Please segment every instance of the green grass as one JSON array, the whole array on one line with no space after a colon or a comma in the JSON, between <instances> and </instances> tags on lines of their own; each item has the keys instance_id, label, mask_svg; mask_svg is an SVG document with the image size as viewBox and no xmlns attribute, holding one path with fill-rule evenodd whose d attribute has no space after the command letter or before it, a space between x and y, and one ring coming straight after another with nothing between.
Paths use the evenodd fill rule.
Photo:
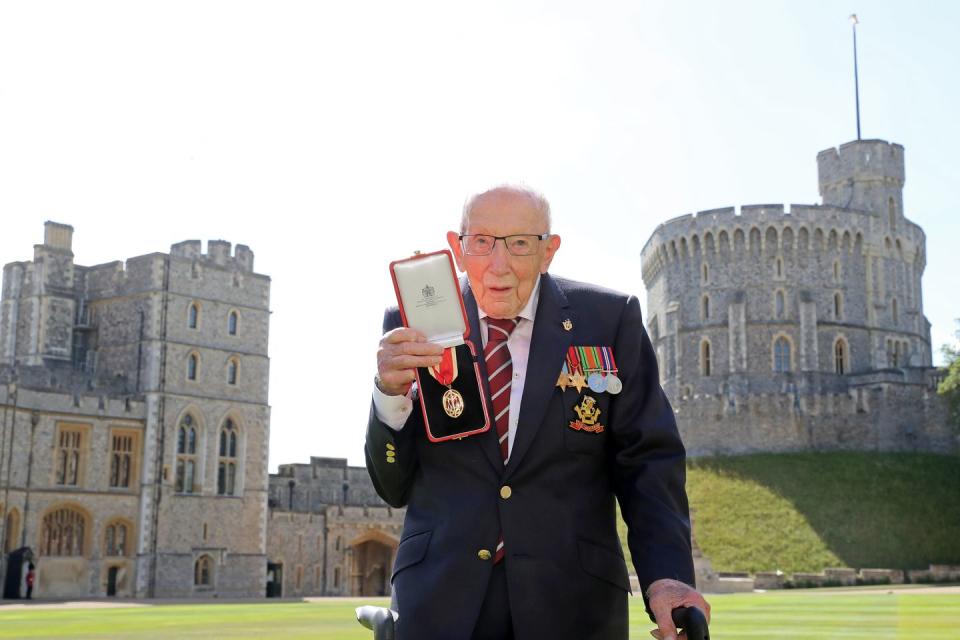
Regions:
<instances>
[{"instance_id":1,"label":"green grass","mask_svg":"<svg viewBox=\"0 0 960 640\"><path fill-rule=\"evenodd\" d=\"M924 569L930 564L960 564L960 457L917 454L837 453L799 454L769 454L692 460L688 465L687 490L694 515L696 540L717 571L820 571L826 567Z\"/></svg>"},{"instance_id":2,"label":"green grass","mask_svg":"<svg viewBox=\"0 0 960 640\"><path fill-rule=\"evenodd\" d=\"M5 610L0 606L0 638L119 638L136 639L159 638L311 638L317 640L371 640L372 634L354 622L353 608L373 602L342 599L313 602L277 603L170 605L105 609L41 609ZM711 635L716 638L788 638L795 640L906 638L960 638L960 594L890 594L884 589L830 595L821 591L791 591L709 597L713 611ZM631 639L646 639L652 627L639 598L630 598Z\"/></svg>"}]
</instances>

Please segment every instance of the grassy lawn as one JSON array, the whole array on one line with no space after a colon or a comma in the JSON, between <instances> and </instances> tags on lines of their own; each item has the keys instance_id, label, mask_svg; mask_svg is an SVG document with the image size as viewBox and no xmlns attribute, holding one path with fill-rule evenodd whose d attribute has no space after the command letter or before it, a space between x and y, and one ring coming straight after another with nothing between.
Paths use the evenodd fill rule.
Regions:
<instances>
[{"instance_id":1,"label":"grassy lawn","mask_svg":"<svg viewBox=\"0 0 960 640\"><path fill-rule=\"evenodd\" d=\"M960 564L960 468L960 457L923 454L814 453L810 454L771 454L691 460L688 466L687 489L695 520L695 533L699 546L717 571L820 571L826 567L925 569L930 564ZM621 539L626 541L625 528L621 527Z\"/></svg>"},{"instance_id":2,"label":"grassy lawn","mask_svg":"<svg viewBox=\"0 0 960 640\"><path fill-rule=\"evenodd\" d=\"M311 638L319 640L369 640L372 636L353 620L353 607L373 602L346 599L299 603L278 603L171 605L105 609L51 609L0 610L0 638ZM960 594L890 594L884 589L835 594L813 591L798 591L712 596L713 620L710 633L717 638L788 638L798 640L908 638L960 638ZM643 610L640 598L631 599L631 639L646 639L651 626Z\"/></svg>"}]
</instances>

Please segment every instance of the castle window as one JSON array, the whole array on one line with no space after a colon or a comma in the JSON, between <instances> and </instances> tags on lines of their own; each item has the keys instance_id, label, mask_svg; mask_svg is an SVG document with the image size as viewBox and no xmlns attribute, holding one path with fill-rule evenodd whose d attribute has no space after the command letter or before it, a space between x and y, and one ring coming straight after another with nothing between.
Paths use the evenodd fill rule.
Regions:
<instances>
[{"instance_id":1,"label":"castle window","mask_svg":"<svg viewBox=\"0 0 960 640\"><path fill-rule=\"evenodd\" d=\"M833 268L834 282L839 284L840 280L840 264L839 260L834 260L833 264Z\"/></svg>"},{"instance_id":2,"label":"castle window","mask_svg":"<svg viewBox=\"0 0 960 640\"><path fill-rule=\"evenodd\" d=\"M196 457L197 429L191 414L185 414L178 428L177 437L177 464L175 490L180 493L195 493Z\"/></svg>"},{"instance_id":3,"label":"castle window","mask_svg":"<svg viewBox=\"0 0 960 640\"><path fill-rule=\"evenodd\" d=\"M341 547L341 543L342 537L338 536L335 541L335 551L340 551Z\"/></svg>"},{"instance_id":4,"label":"castle window","mask_svg":"<svg viewBox=\"0 0 960 640\"><path fill-rule=\"evenodd\" d=\"M897 298L893 298L891 303L892 317L893 324L896 325L899 323L898 309Z\"/></svg>"},{"instance_id":5,"label":"castle window","mask_svg":"<svg viewBox=\"0 0 960 640\"><path fill-rule=\"evenodd\" d=\"M237 335L238 319L238 313L235 311L231 311L228 316L228 331L229 335L233 336Z\"/></svg>"},{"instance_id":6,"label":"castle window","mask_svg":"<svg viewBox=\"0 0 960 640\"><path fill-rule=\"evenodd\" d=\"M709 280L709 267L705 262L702 267L702 283L707 284Z\"/></svg>"},{"instance_id":7,"label":"castle window","mask_svg":"<svg viewBox=\"0 0 960 640\"><path fill-rule=\"evenodd\" d=\"M846 341L842 338L838 338L835 342L834 346L835 366L835 373L839 375L845 375L849 370L847 348Z\"/></svg>"},{"instance_id":8,"label":"castle window","mask_svg":"<svg viewBox=\"0 0 960 640\"><path fill-rule=\"evenodd\" d=\"M237 464L237 430L232 419L227 418L220 431L219 440L218 490L218 495L235 495L235 484Z\"/></svg>"},{"instance_id":9,"label":"castle window","mask_svg":"<svg viewBox=\"0 0 960 640\"><path fill-rule=\"evenodd\" d=\"M706 376L711 376L711 343L707 340L703 340L701 343L700 355L701 365L701 375Z\"/></svg>"},{"instance_id":10,"label":"castle window","mask_svg":"<svg viewBox=\"0 0 960 640\"><path fill-rule=\"evenodd\" d=\"M777 257L775 261L775 276L778 280L783 278L783 261L781 257Z\"/></svg>"},{"instance_id":11,"label":"castle window","mask_svg":"<svg viewBox=\"0 0 960 640\"><path fill-rule=\"evenodd\" d=\"M230 385L236 385L238 376L239 362L236 357L232 357L228 360L227 367L227 383Z\"/></svg>"},{"instance_id":12,"label":"castle window","mask_svg":"<svg viewBox=\"0 0 960 640\"><path fill-rule=\"evenodd\" d=\"M302 589L303 567L301 566L297 566L295 576L295 587L298 591Z\"/></svg>"},{"instance_id":13,"label":"castle window","mask_svg":"<svg viewBox=\"0 0 960 640\"><path fill-rule=\"evenodd\" d=\"M785 295L782 289L775 292L775 317L779 319L783 318L785 313Z\"/></svg>"},{"instance_id":14,"label":"castle window","mask_svg":"<svg viewBox=\"0 0 960 640\"><path fill-rule=\"evenodd\" d=\"M198 368L199 362L199 357L196 353L192 353L188 356L187 367L187 379L193 381L197 379Z\"/></svg>"},{"instance_id":15,"label":"castle window","mask_svg":"<svg viewBox=\"0 0 960 640\"><path fill-rule=\"evenodd\" d=\"M785 373L791 371L791 350L789 341L786 337L780 336L774 341L774 371L780 373Z\"/></svg>"},{"instance_id":16,"label":"castle window","mask_svg":"<svg viewBox=\"0 0 960 640\"><path fill-rule=\"evenodd\" d=\"M195 565L194 586L212 586L213 576L213 567L212 558L208 555L203 555L196 561Z\"/></svg>"},{"instance_id":17,"label":"castle window","mask_svg":"<svg viewBox=\"0 0 960 640\"><path fill-rule=\"evenodd\" d=\"M78 426L58 425L56 459L55 483L59 485L74 486L81 485L84 462L85 428Z\"/></svg>"},{"instance_id":18,"label":"castle window","mask_svg":"<svg viewBox=\"0 0 960 640\"><path fill-rule=\"evenodd\" d=\"M188 328L192 329L196 329L198 326L200 308L198 303L191 303L188 309Z\"/></svg>"},{"instance_id":19,"label":"castle window","mask_svg":"<svg viewBox=\"0 0 960 640\"><path fill-rule=\"evenodd\" d=\"M843 316L842 293L836 292L834 295L834 318L837 320L841 320Z\"/></svg>"},{"instance_id":20,"label":"castle window","mask_svg":"<svg viewBox=\"0 0 960 640\"><path fill-rule=\"evenodd\" d=\"M6 544L5 552L9 553L20 547L20 518L18 509L14 508L7 513L5 528Z\"/></svg>"},{"instance_id":21,"label":"castle window","mask_svg":"<svg viewBox=\"0 0 960 640\"><path fill-rule=\"evenodd\" d=\"M340 585L340 567L335 567L333 575L333 589L339 589Z\"/></svg>"},{"instance_id":22,"label":"castle window","mask_svg":"<svg viewBox=\"0 0 960 640\"><path fill-rule=\"evenodd\" d=\"M710 317L710 301L709 296L705 295L702 299L702 320L708 320Z\"/></svg>"},{"instance_id":23,"label":"castle window","mask_svg":"<svg viewBox=\"0 0 960 640\"><path fill-rule=\"evenodd\" d=\"M891 229L896 229L896 216L897 218L896 204L893 197L888 198L888 206L889 222Z\"/></svg>"},{"instance_id":24,"label":"castle window","mask_svg":"<svg viewBox=\"0 0 960 640\"><path fill-rule=\"evenodd\" d=\"M43 518L40 545L40 554L46 556L59 556L64 557L84 555L84 548L86 525L86 520L81 513L68 507L64 507L51 512Z\"/></svg>"},{"instance_id":25,"label":"castle window","mask_svg":"<svg viewBox=\"0 0 960 640\"><path fill-rule=\"evenodd\" d=\"M111 436L111 450L109 486L117 488L129 488L136 475L136 467L138 443L138 433L131 431L112 431Z\"/></svg>"},{"instance_id":26,"label":"castle window","mask_svg":"<svg viewBox=\"0 0 960 640\"><path fill-rule=\"evenodd\" d=\"M104 556L127 556L129 551L128 542L128 525L122 522L114 522L106 527L104 537Z\"/></svg>"}]
</instances>

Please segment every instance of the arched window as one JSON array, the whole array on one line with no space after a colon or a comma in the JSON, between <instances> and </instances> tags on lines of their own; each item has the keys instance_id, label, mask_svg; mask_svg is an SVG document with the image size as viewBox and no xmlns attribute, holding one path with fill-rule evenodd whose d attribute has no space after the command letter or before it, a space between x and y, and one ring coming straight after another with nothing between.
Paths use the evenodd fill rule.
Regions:
<instances>
[{"instance_id":1,"label":"arched window","mask_svg":"<svg viewBox=\"0 0 960 640\"><path fill-rule=\"evenodd\" d=\"M779 319L783 318L785 313L785 295L782 289L775 292L775 317Z\"/></svg>"},{"instance_id":2,"label":"arched window","mask_svg":"<svg viewBox=\"0 0 960 640\"><path fill-rule=\"evenodd\" d=\"M892 317L893 325L897 325L899 322L897 298L893 298L891 303Z\"/></svg>"},{"instance_id":3,"label":"arched window","mask_svg":"<svg viewBox=\"0 0 960 640\"><path fill-rule=\"evenodd\" d=\"M194 302L195 303L191 303L188 309L188 328L193 329L197 329L199 320L200 307L198 303Z\"/></svg>"},{"instance_id":4,"label":"arched window","mask_svg":"<svg viewBox=\"0 0 960 640\"><path fill-rule=\"evenodd\" d=\"M196 456L197 440L197 427L190 413L184 415L178 428L177 437L177 462L175 490L180 493L194 493L195 489L196 466L197 462Z\"/></svg>"},{"instance_id":5,"label":"arched window","mask_svg":"<svg viewBox=\"0 0 960 640\"><path fill-rule=\"evenodd\" d=\"M227 383L230 385L236 385L238 377L239 363L238 359L235 357L228 358L227 367Z\"/></svg>"},{"instance_id":6,"label":"arched window","mask_svg":"<svg viewBox=\"0 0 960 640\"><path fill-rule=\"evenodd\" d=\"M86 520L80 512L68 507L64 507L53 511L44 516L42 523L40 550L41 555L50 556L84 556L84 547L86 527Z\"/></svg>"},{"instance_id":7,"label":"arched window","mask_svg":"<svg viewBox=\"0 0 960 640\"><path fill-rule=\"evenodd\" d=\"M789 372L791 369L791 348L789 340L785 337L781 336L774 341L774 371L781 373Z\"/></svg>"},{"instance_id":8,"label":"arched window","mask_svg":"<svg viewBox=\"0 0 960 640\"><path fill-rule=\"evenodd\" d=\"M702 299L702 320L708 320L710 316L710 300L708 295L704 295Z\"/></svg>"},{"instance_id":9,"label":"arched window","mask_svg":"<svg viewBox=\"0 0 960 640\"><path fill-rule=\"evenodd\" d=\"M843 317L843 313L842 294L839 292L835 292L834 297L834 318L837 320L841 320Z\"/></svg>"},{"instance_id":10,"label":"arched window","mask_svg":"<svg viewBox=\"0 0 960 640\"><path fill-rule=\"evenodd\" d=\"M238 461L237 456L237 443L238 433L233 419L227 418L220 431L219 438L218 495L236 495L236 473Z\"/></svg>"},{"instance_id":11,"label":"arched window","mask_svg":"<svg viewBox=\"0 0 960 640\"><path fill-rule=\"evenodd\" d=\"M703 340L701 343L700 353L701 375L706 376L711 376L711 345L709 340Z\"/></svg>"},{"instance_id":12,"label":"arched window","mask_svg":"<svg viewBox=\"0 0 960 640\"><path fill-rule=\"evenodd\" d=\"M783 279L783 261L781 257L777 257L775 261L775 277L779 279Z\"/></svg>"},{"instance_id":13,"label":"arched window","mask_svg":"<svg viewBox=\"0 0 960 640\"><path fill-rule=\"evenodd\" d=\"M897 218L896 204L893 197L888 198L888 206L889 222L891 229L896 229L896 216Z\"/></svg>"},{"instance_id":14,"label":"arched window","mask_svg":"<svg viewBox=\"0 0 960 640\"><path fill-rule=\"evenodd\" d=\"M187 379L193 381L197 379L198 368L199 364L199 357L196 353L192 353L188 355L187 368Z\"/></svg>"},{"instance_id":15,"label":"arched window","mask_svg":"<svg viewBox=\"0 0 960 640\"><path fill-rule=\"evenodd\" d=\"M702 266L702 283L707 284L709 280L709 267L705 262Z\"/></svg>"},{"instance_id":16,"label":"arched window","mask_svg":"<svg viewBox=\"0 0 960 640\"><path fill-rule=\"evenodd\" d=\"M834 260L833 265L833 274L835 283L840 283L840 264L839 260Z\"/></svg>"},{"instance_id":17,"label":"arched window","mask_svg":"<svg viewBox=\"0 0 960 640\"><path fill-rule=\"evenodd\" d=\"M9 553L15 550L19 547L20 537L20 517L17 509L13 508L8 512L5 525L6 545L5 552Z\"/></svg>"},{"instance_id":18,"label":"arched window","mask_svg":"<svg viewBox=\"0 0 960 640\"><path fill-rule=\"evenodd\" d=\"M238 321L238 313L235 311L231 311L228 316L228 333L233 336L237 335Z\"/></svg>"},{"instance_id":19,"label":"arched window","mask_svg":"<svg viewBox=\"0 0 960 640\"><path fill-rule=\"evenodd\" d=\"M213 582L213 565L212 558L208 555L203 555L195 562L195 571L194 582L195 586L212 586Z\"/></svg>"},{"instance_id":20,"label":"arched window","mask_svg":"<svg viewBox=\"0 0 960 640\"><path fill-rule=\"evenodd\" d=\"M835 367L835 373L839 375L844 375L849 372L848 355L848 351L846 341L842 338L837 338L834 345Z\"/></svg>"},{"instance_id":21,"label":"arched window","mask_svg":"<svg viewBox=\"0 0 960 640\"><path fill-rule=\"evenodd\" d=\"M104 537L104 556L127 556L130 550L128 546L128 541L130 538L130 531L127 524L119 520L108 525L105 530Z\"/></svg>"}]
</instances>

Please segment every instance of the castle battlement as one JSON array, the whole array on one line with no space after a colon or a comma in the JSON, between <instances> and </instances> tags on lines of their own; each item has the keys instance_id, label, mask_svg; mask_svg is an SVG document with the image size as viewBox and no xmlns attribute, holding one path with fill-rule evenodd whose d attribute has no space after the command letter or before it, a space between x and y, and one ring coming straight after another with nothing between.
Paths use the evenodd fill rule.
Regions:
<instances>
[{"instance_id":1,"label":"castle battlement","mask_svg":"<svg viewBox=\"0 0 960 640\"><path fill-rule=\"evenodd\" d=\"M254 253L247 245L238 244L231 255L231 243L223 240L209 240L207 244L208 251L205 255L202 250L202 242L198 240L187 240L172 245L170 251L170 257L201 261L208 266L217 266L222 268L235 269L246 272L253 272Z\"/></svg>"}]
</instances>

